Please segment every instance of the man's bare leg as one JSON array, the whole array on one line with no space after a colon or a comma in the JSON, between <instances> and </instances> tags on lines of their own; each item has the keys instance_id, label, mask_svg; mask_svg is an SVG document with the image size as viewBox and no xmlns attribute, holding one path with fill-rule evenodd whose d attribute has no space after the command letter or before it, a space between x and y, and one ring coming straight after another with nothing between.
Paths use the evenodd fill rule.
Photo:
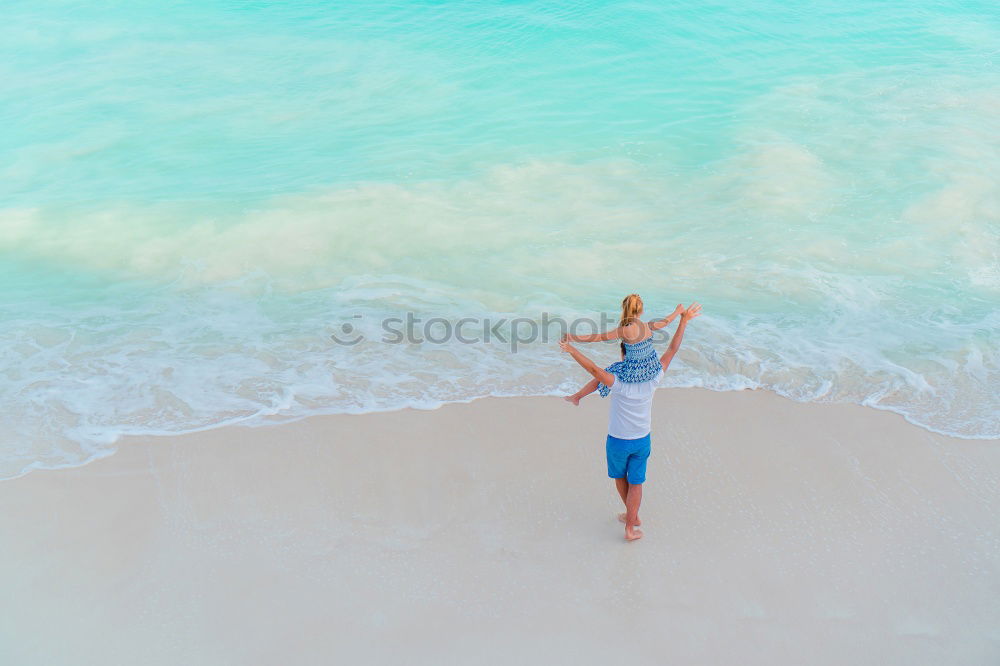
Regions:
<instances>
[{"instance_id":1,"label":"man's bare leg","mask_svg":"<svg viewBox=\"0 0 1000 666\"><path fill-rule=\"evenodd\" d=\"M624 505L626 503L628 488L627 478L615 478L614 480L616 488Z\"/></svg>"},{"instance_id":2,"label":"man's bare leg","mask_svg":"<svg viewBox=\"0 0 1000 666\"><path fill-rule=\"evenodd\" d=\"M617 490L627 509L627 496L629 488L629 485L626 478L618 478L614 479ZM624 512L618 514L618 520L623 523L626 523L626 513ZM636 515L636 526L641 525L641 522Z\"/></svg>"},{"instance_id":3,"label":"man's bare leg","mask_svg":"<svg viewBox=\"0 0 1000 666\"><path fill-rule=\"evenodd\" d=\"M642 484L628 484L628 489L626 499L625 534L626 540L632 541L642 538L643 534L641 530L637 529L639 524L638 517L638 512L642 496Z\"/></svg>"}]
</instances>

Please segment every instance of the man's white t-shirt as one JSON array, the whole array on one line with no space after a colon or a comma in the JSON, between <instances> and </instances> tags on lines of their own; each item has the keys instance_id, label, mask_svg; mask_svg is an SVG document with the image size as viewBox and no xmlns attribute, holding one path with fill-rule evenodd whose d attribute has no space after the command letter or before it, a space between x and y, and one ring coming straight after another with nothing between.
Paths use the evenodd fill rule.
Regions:
<instances>
[{"instance_id":1,"label":"man's white t-shirt","mask_svg":"<svg viewBox=\"0 0 1000 666\"><path fill-rule=\"evenodd\" d=\"M662 369L654 379L639 383L625 383L617 378L610 388L610 397L611 401L608 432L611 436L622 439L638 439L650 433L651 425L651 404L654 393L664 374Z\"/></svg>"}]
</instances>

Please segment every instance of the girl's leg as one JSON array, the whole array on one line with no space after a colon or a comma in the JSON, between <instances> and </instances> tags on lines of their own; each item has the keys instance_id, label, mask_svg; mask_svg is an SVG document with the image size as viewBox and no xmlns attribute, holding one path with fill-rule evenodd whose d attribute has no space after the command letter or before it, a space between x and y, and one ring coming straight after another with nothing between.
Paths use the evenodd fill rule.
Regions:
<instances>
[{"instance_id":1,"label":"girl's leg","mask_svg":"<svg viewBox=\"0 0 1000 666\"><path fill-rule=\"evenodd\" d=\"M565 400L577 405L582 398L597 390L599 382L596 378L590 381L574 394L564 397Z\"/></svg>"}]
</instances>

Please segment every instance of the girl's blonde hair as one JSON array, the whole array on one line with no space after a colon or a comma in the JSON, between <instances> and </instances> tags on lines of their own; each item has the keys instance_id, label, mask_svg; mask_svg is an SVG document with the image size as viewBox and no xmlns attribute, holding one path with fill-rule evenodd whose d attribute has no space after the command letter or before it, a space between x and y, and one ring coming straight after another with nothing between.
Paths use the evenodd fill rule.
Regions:
<instances>
[{"instance_id":1,"label":"girl's blonde hair","mask_svg":"<svg viewBox=\"0 0 1000 666\"><path fill-rule=\"evenodd\" d=\"M638 319L639 314L643 311L643 302L641 298L638 294L630 294L622 300L622 313L619 326L624 326L630 323L634 320Z\"/></svg>"}]
</instances>

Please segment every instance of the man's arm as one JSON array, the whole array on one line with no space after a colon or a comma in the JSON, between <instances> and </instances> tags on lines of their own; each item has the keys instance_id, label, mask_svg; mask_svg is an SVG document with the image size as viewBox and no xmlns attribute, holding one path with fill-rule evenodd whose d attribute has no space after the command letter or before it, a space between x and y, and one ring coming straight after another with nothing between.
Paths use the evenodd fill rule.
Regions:
<instances>
[{"instance_id":1,"label":"man's arm","mask_svg":"<svg viewBox=\"0 0 1000 666\"><path fill-rule=\"evenodd\" d=\"M615 381L615 376L599 367L590 359L564 339L560 343L561 349L571 355L577 363L596 379L607 386L611 386Z\"/></svg>"},{"instance_id":2,"label":"man's arm","mask_svg":"<svg viewBox=\"0 0 1000 666\"><path fill-rule=\"evenodd\" d=\"M701 307L698 303L694 303L681 314L680 322L668 348L660 358L660 361L664 371L666 371L679 348L681 344L686 326L689 320L700 315L701 311Z\"/></svg>"},{"instance_id":3,"label":"man's arm","mask_svg":"<svg viewBox=\"0 0 1000 666\"><path fill-rule=\"evenodd\" d=\"M679 315L685 310L684 305L678 304L673 313L660 320L653 320L647 323L652 331L658 330L666 326L674 320Z\"/></svg>"}]
</instances>

